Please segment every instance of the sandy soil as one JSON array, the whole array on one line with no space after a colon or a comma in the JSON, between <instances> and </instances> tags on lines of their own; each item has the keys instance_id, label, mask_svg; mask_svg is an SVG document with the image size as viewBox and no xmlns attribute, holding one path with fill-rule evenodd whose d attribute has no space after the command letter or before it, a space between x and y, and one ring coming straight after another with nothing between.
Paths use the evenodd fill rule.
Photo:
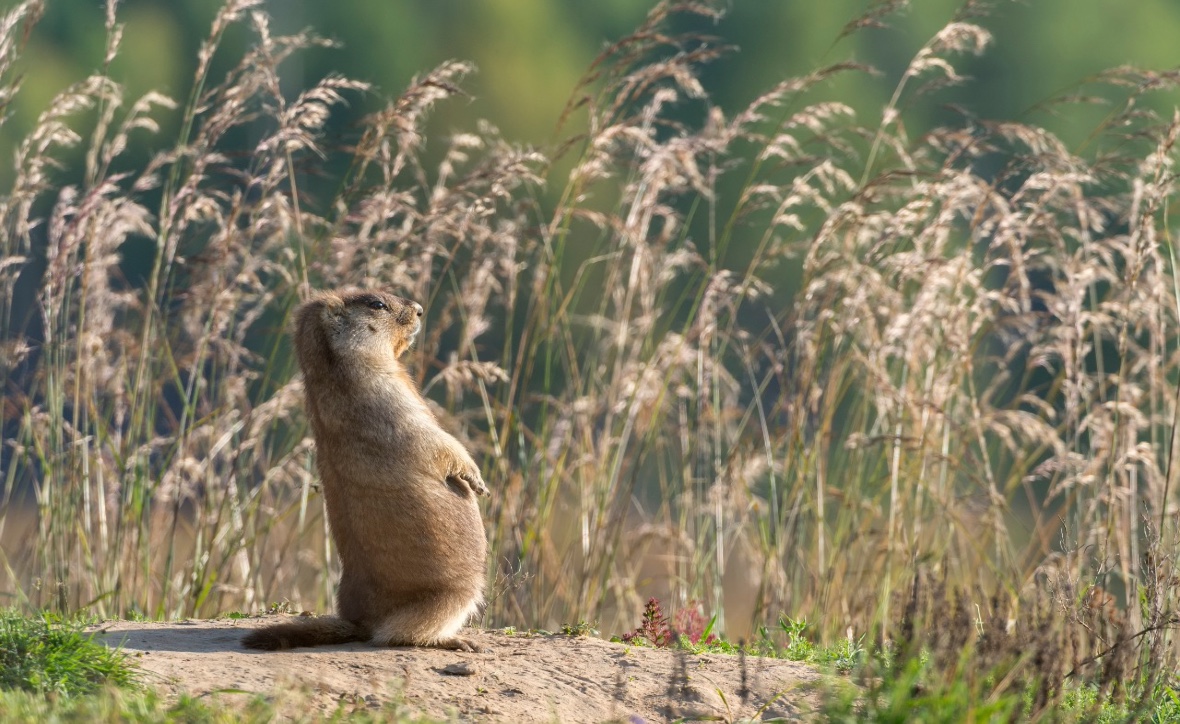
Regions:
<instances>
[{"instance_id":1,"label":"sandy soil","mask_svg":"<svg viewBox=\"0 0 1180 724\"><path fill-rule=\"evenodd\" d=\"M486 651L477 654L417 648L384 648L355 644L280 652L244 651L238 643L244 631L278 619L274 615L260 618L162 623L115 621L93 627L109 645L122 647L142 670L145 682L173 694L245 698L246 693L270 696L283 714L306 713L311 706L328 712L339 706L379 708L394 700L407 711L474 721L531 722L654 722L677 718L770 719L804 720L816 704L816 688L824 676L803 664L755 658L746 659L747 695L743 703L741 666L738 657L717 654L695 655L615 644L597 638L484 631L467 631Z\"/></svg>"}]
</instances>

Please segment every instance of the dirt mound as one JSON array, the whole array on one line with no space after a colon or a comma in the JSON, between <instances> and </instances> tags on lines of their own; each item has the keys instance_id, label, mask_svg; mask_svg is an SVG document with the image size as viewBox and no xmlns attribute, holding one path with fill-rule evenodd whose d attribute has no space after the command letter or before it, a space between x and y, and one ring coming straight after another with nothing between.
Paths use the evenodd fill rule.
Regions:
<instances>
[{"instance_id":1,"label":"dirt mound","mask_svg":"<svg viewBox=\"0 0 1180 724\"><path fill-rule=\"evenodd\" d=\"M615 644L597 638L484 631L467 631L486 651L476 654L417 648L378 648L363 643L281 652L254 652L240 648L242 632L275 621L275 616L249 619L188 621L171 623L116 621L94 627L110 646L121 646L143 670L145 683L171 693L233 697L248 691L273 697L281 712L306 713L309 706L332 711L343 701L350 707L381 707L394 700L407 711L466 720L525 722L663 721L669 718L766 718L805 719L816 703L815 688L824 675L803 664L749 657L745 660L746 697L742 697L742 666L739 657L715 654L697 655Z\"/></svg>"}]
</instances>

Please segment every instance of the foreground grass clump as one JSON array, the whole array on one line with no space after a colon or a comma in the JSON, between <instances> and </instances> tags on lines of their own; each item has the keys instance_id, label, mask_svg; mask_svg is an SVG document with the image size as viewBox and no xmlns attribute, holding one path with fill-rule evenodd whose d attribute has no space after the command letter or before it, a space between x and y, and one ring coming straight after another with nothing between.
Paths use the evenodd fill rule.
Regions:
<instances>
[{"instance_id":1,"label":"foreground grass clump","mask_svg":"<svg viewBox=\"0 0 1180 724\"><path fill-rule=\"evenodd\" d=\"M0 721L16 724L41 724L45 722L79 722L112 721L144 723L167 722L196 722L212 724L229 724L233 722L247 722L251 724L263 724L272 720L274 716L261 710L246 712L240 708L220 707L188 697L169 705L161 695L151 690L131 691L106 688L89 695L66 699L58 699L24 691L0 691Z\"/></svg>"},{"instance_id":2,"label":"foreground grass clump","mask_svg":"<svg viewBox=\"0 0 1180 724\"><path fill-rule=\"evenodd\" d=\"M129 687L135 684L135 673L123 654L95 641L82 631L83 624L64 620L50 615L27 617L12 609L0 610L0 689L15 690L66 697L73 697L93 693L106 686Z\"/></svg>"},{"instance_id":3,"label":"foreground grass clump","mask_svg":"<svg viewBox=\"0 0 1180 724\"><path fill-rule=\"evenodd\" d=\"M1125 689L1118 697L1094 682L1068 683L1048 706L1038 706L1037 701L1045 691L1043 682L1020 681L1025 688L1013 687L1002 669L987 670L977 661L965 660L949 674L928 658L889 662L889 656L878 652L874 657L874 664L857 673L863 688L828 687L820 712L826 722L931 722L1004 721L1099 722L1106 724L1141 722L1180 722L1180 684L1176 681L1146 689L1131 680L1124 683Z\"/></svg>"},{"instance_id":4,"label":"foreground grass clump","mask_svg":"<svg viewBox=\"0 0 1180 724\"><path fill-rule=\"evenodd\" d=\"M434 724L437 720L406 711L395 701L374 709L365 703L341 702L335 709L323 713L312 710L299 715L279 714L273 701L257 696L245 698L239 693L227 692L210 698L183 696L172 702L153 690L126 690L106 688L90 695L66 699L57 699L23 691L0 691L0 720L8 724L42 724L49 722L88 724L99 721L145 724L270 724L275 721L290 724L399 724L403 723Z\"/></svg>"},{"instance_id":5,"label":"foreground grass clump","mask_svg":"<svg viewBox=\"0 0 1180 724\"><path fill-rule=\"evenodd\" d=\"M741 656L743 671L757 668L748 658L769 657L809 663L845 678L856 687L828 681L819 713L827 720L857 722L1059 721L1064 722L1180 722L1180 681L1159 646L1138 646L1137 640L1154 634L1157 629L1129 637L1094 615L1085 620L1071 620L1057 608L1023 600L1021 620L1011 618L1012 610L995 599L970 610L966 599L919 577L888 639L866 646L867 635L849 635L829 645L815 639L816 628L804 619L780 616L776 627L762 627L754 641L733 643L710 633L697 606L692 603L669 616L658 599L648 599L637 628L611 640L630 645L668 649L677 655L715 653ZM1098 647L1085 645L1084 636L1098 637Z\"/></svg>"},{"instance_id":6,"label":"foreground grass clump","mask_svg":"<svg viewBox=\"0 0 1180 724\"><path fill-rule=\"evenodd\" d=\"M1101 590L1091 585L1080 594L1085 605L1075 609L1068 601L1036 591L1025 592L1013 601L1001 595L983 596L948 591L943 581L920 575L916 577L895 626L888 628L889 637L862 658L851 674L861 688L853 697L844 692L830 698L826 711L831 719L853 721L1030 721L1102 722L1180 721L1177 672L1167 647L1176 621L1174 612L1152 609L1144 595L1144 628L1133 630Z\"/></svg>"}]
</instances>

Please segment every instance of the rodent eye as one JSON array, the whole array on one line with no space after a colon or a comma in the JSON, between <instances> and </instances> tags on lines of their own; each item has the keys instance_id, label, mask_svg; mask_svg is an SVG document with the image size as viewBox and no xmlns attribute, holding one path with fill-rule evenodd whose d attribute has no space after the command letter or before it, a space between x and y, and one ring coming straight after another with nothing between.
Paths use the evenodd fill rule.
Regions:
<instances>
[{"instance_id":1,"label":"rodent eye","mask_svg":"<svg viewBox=\"0 0 1180 724\"><path fill-rule=\"evenodd\" d=\"M368 302L369 309L378 310L384 310L389 309L385 302L375 299Z\"/></svg>"}]
</instances>

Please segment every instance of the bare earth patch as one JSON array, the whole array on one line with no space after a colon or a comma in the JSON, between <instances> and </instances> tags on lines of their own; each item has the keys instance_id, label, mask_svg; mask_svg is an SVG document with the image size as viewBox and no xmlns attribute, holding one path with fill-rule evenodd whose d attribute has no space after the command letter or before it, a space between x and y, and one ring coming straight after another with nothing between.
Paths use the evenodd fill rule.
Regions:
<instances>
[{"instance_id":1,"label":"bare earth patch","mask_svg":"<svg viewBox=\"0 0 1180 724\"><path fill-rule=\"evenodd\" d=\"M785 661L746 657L747 695L743 703L741 666L738 657L718 654L688 654L616 644L596 638L465 630L485 651L477 654L418 648L379 648L363 643L279 652L258 652L241 649L240 638L246 630L275 621L275 616L248 619L202 620L169 623L110 621L94 627L110 646L121 646L144 673L145 683L173 694L243 696L242 691L273 697L281 713L307 713L309 707L331 712L343 701L348 707L380 707L392 700L400 701L407 712L482 721L537 722L663 721L669 718L781 718L803 721L816 706L816 687L825 676L807 665Z\"/></svg>"}]
</instances>

